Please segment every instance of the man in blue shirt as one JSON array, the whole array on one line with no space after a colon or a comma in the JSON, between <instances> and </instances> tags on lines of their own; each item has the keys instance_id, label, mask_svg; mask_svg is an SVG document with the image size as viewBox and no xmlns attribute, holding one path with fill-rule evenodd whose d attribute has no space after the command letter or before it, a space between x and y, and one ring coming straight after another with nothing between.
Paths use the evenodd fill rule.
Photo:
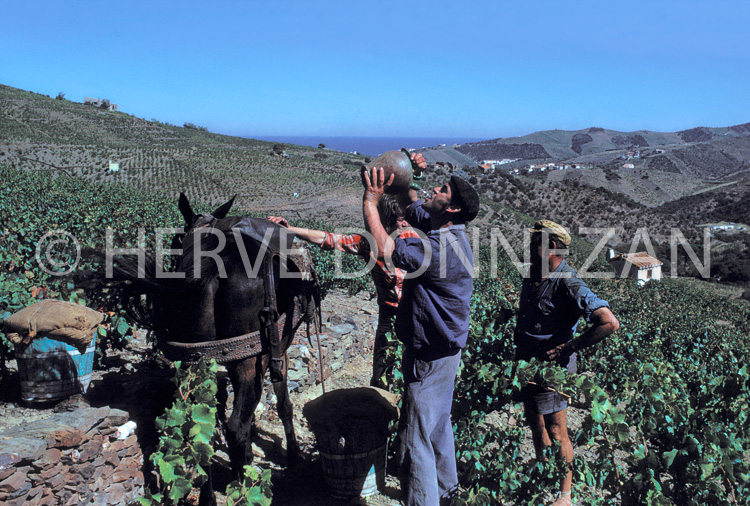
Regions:
<instances>
[{"instance_id":1,"label":"man in blue shirt","mask_svg":"<svg viewBox=\"0 0 750 506\"><path fill-rule=\"evenodd\" d=\"M393 265L407 271L395 326L397 336L405 345L402 367L405 385L399 430L399 474L404 504L430 506L449 502L458 489L453 432L450 417L454 383L460 361L460 353L468 338L470 299L473 289L473 258L464 225L476 217L479 207L479 196L468 182L455 176L440 188L435 188L432 196L422 203L411 190L405 217L411 226L425 233L425 238L391 239L381 225L377 212L377 201L393 180L393 175L385 182L382 168L363 173L364 192L363 209L366 226L372 235L379 258L392 259Z\"/></svg>"},{"instance_id":2,"label":"man in blue shirt","mask_svg":"<svg viewBox=\"0 0 750 506\"><path fill-rule=\"evenodd\" d=\"M517 360L529 360L533 357L546 361L553 361L572 373L576 372L576 351L594 345L619 328L619 322L609 308L609 304L595 295L578 275L574 268L568 265L561 253L570 247L571 237L561 225L548 220L539 220L531 231L531 268L529 277L523 280L515 339ZM567 401L553 389L545 386L528 385L523 391L526 417L531 429L537 457L541 458L542 451L551 445L551 439L558 440L561 445L561 453L568 463L573 462L573 448L568 436L566 416ZM554 504L558 506L571 506L572 470L563 479L559 498ZM573 339L580 316L593 325L578 337Z\"/></svg>"}]
</instances>

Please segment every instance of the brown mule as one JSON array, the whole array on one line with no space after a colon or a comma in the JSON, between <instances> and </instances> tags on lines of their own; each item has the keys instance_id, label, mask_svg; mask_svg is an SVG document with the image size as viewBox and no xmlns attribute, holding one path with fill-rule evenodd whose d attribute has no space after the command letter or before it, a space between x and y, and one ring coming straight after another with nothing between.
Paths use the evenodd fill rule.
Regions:
<instances>
[{"instance_id":1,"label":"brown mule","mask_svg":"<svg viewBox=\"0 0 750 506\"><path fill-rule=\"evenodd\" d=\"M286 351L298 326L315 315L320 299L318 282L311 266L303 274L300 265L289 258L293 234L268 220L252 218L226 217L234 198L208 215L195 214L185 196L180 194L179 208L186 222L185 231L174 238L172 248L182 252L172 257L174 268L166 277L156 259L149 259L144 273L131 258L117 258L114 263L114 277L107 280L108 286L122 289L124 302L139 322L154 330L160 347L169 359L191 362L203 355L225 364L234 390L232 414L226 423L228 449L234 475L240 477L244 466L252 461L251 435L254 413L262 394L266 369L270 367L279 415L285 429L288 463L294 464L301 460L294 430L292 407L286 383L287 362ZM209 478L201 489L200 504L216 504L209 471Z\"/></svg>"}]
</instances>

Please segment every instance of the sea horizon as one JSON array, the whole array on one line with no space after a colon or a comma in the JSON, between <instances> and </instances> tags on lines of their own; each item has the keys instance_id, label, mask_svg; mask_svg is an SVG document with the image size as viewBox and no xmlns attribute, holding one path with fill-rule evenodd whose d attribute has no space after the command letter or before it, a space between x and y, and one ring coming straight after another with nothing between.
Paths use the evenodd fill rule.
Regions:
<instances>
[{"instance_id":1,"label":"sea horizon","mask_svg":"<svg viewBox=\"0 0 750 506\"><path fill-rule=\"evenodd\" d=\"M475 137L453 137L449 136L443 137L374 137L334 136L291 136L251 135L247 138L283 143L315 147L322 143L326 148L349 153L356 152L363 155L376 156L387 151L398 150L402 148L419 149L438 146L442 144L449 145L480 141L486 139Z\"/></svg>"}]
</instances>

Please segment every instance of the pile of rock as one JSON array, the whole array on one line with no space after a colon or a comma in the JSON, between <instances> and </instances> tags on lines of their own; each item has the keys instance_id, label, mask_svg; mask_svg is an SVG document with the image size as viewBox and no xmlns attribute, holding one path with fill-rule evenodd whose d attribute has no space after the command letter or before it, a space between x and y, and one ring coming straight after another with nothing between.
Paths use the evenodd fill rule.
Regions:
<instances>
[{"instance_id":1,"label":"pile of rock","mask_svg":"<svg viewBox=\"0 0 750 506\"><path fill-rule=\"evenodd\" d=\"M376 322L375 316L368 318L368 322L360 326L352 316L336 313L329 316L319 336L312 335L312 348L308 341L304 326L297 332L293 343L288 350L289 364L288 373L289 387L290 391L302 392L305 388L320 382L321 377L320 366L321 360L318 349L318 341L322 350L323 378L327 379L332 373L342 368L346 362L354 356L371 352L374 334L373 326Z\"/></svg>"},{"instance_id":2,"label":"pile of rock","mask_svg":"<svg viewBox=\"0 0 750 506\"><path fill-rule=\"evenodd\" d=\"M126 412L108 407L94 408L89 407L71 412L56 413L47 418L7 429L0 434L0 503L10 505L43 504L128 504L143 495L144 477L142 472L143 456L136 435L132 433L135 426Z\"/></svg>"}]
</instances>

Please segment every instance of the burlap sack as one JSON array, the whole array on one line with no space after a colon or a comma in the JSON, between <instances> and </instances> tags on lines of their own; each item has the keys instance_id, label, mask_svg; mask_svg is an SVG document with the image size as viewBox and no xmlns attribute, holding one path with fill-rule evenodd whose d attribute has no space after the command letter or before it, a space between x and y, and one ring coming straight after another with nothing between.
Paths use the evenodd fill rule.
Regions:
<instances>
[{"instance_id":1,"label":"burlap sack","mask_svg":"<svg viewBox=\"0 0 750 506\"><path fill-rule=\"evenodd\" d=\"M28 344L36 336L49 337L64 342L77 348L83 354L94 338L96 329L104 318L103 314L81 305L69 302L48 299L29 306L8 317L4 322L3 329L9 340L15 344Z\"/></svg>"}]
</instances>

